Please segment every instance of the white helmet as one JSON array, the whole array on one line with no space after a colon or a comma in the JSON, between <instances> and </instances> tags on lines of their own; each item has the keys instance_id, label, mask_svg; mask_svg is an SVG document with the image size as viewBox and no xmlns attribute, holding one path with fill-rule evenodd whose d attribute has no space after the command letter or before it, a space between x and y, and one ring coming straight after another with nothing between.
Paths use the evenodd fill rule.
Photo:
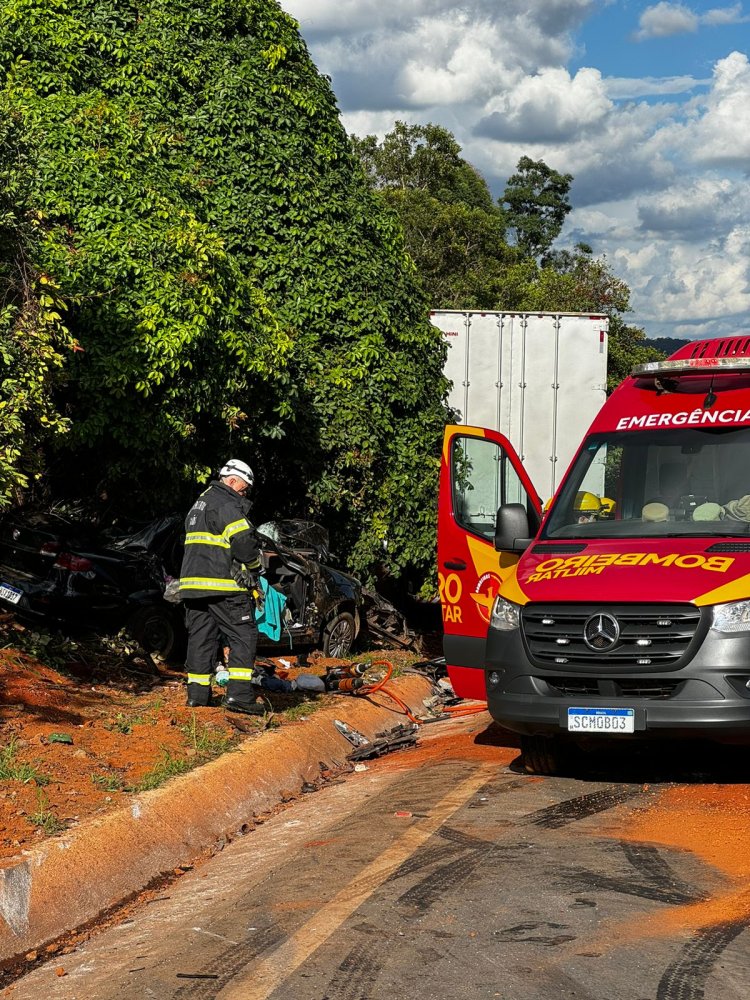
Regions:
<instances>
[{"instance_id":1,"label":"white helmet","mask_svg":"<svg viewBox=\"0 0 750 1000\"><path fill-rule=\"evenodd\" d=\"M254 483L254 475L252 470L248 464L238 459L230 459L221 469L219 475L221 479L231 476L239 477L247 483L250 488Z\"/></svg>"}]
</instances>

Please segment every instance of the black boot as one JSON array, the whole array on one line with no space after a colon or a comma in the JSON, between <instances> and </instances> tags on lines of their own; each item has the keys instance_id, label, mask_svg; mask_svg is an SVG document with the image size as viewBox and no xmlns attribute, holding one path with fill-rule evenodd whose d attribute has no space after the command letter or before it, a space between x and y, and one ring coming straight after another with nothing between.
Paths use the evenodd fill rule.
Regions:
<instances>
[{"instance_id":1,"label":"black boot","mask_svg":"<svg viewBox=\"0 0 750 1000\"><path fill-rule=\"evenodd\" d=\"M229 696L224 699L224 706L227 710L253 716L261 716L266 713L266 709L262 703L252 703Z\"/></svg>"},{"instance_id":2,"label":"black boot","mask_svg":"<svg viewBox=\"0 0 750 1000\"><path fill-rule=\"evenodd\" d=\"M201 707L208 707L211 703L211 686L193 683L187 683L187 706L192 708Z\"/></svg>"}]
</instances>

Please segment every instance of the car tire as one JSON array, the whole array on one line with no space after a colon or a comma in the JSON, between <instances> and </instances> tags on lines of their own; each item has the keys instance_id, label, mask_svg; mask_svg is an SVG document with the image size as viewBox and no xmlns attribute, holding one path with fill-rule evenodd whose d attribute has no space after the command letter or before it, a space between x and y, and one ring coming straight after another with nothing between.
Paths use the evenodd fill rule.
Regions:
<instances>
[{"instance_id":1,"label":"car tire","mask_svg":"<svg viewBox=\"0 0 750 1000\"><path fill-rule=\"evenodd\" d=\"M573 750L570 744L556 736L548 736L533 735L531 736L521 736L520 743L522 754L522 766L526 773L535 775L552 776L566 771L572 762Z\"/></svg>"},{"instance_id":2,"label":"car tire","mask_svg":"<svg viewBox=\"0 0 750 1000\"><path fill-rule=\"evenodd\" d=\"M179 627L174 614L169 607L161 607L157 604L140 609L133 615L126 626L126 630L139 644L145 652L166 661L178 658L183 649L184 641L183 631Z\"/></svg>"},{"instance_id":3,"label":"car tire","mask_svg":"<svg viewBox=\"0 0 750 1000\"><path fill-rule=\"evenodd\" d=\"M322 650L325 656L337 658L344 658L351 652L356 638L356 626L354 616L348 612L339 612L333 616L325 626L322 633Z\"/></svg>"}]
</instances>

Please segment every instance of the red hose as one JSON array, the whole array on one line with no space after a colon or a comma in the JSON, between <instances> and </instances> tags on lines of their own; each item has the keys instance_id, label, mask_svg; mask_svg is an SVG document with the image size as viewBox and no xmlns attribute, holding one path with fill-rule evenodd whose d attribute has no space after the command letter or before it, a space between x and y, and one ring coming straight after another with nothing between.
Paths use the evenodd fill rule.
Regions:
<instances>
[{"instance_id":1,"label":"red hose","mask_svg":"<svg viewBox=\"0 0 750 1000\"><path fill-rule=\"evenodd\" d=\"M386 674L381 680L363 686L352 693L359 695L370 695L380 691L397 704L410 721L417 725L421 724L420 720L415 717L402 699L391 690L384 687L393 675L394 668L391 662L386 660L377 660L371 662L370 667L382 666L386 667ZM442 712L454 718L486 711L486 702L473 705L466 705L444 706Z\"/></svg>"}]
</instances>

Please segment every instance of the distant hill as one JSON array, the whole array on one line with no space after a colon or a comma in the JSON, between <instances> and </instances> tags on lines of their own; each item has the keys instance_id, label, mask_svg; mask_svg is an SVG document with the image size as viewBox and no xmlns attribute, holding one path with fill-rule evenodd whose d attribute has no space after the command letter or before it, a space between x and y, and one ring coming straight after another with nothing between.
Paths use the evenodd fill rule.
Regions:
<instances>
[{"instance_id":1,"label":"distant hill","mask_svg":"<svg viewBox=\"0 0 750 1000\"><path fill-rule=\"evenodd\" d=\"M646 339L643 346L651 347L664 353L666 357L669 356L686 344L690 342L688 339L684 339L667 337Z\"/></svg>"}]
</instances>

